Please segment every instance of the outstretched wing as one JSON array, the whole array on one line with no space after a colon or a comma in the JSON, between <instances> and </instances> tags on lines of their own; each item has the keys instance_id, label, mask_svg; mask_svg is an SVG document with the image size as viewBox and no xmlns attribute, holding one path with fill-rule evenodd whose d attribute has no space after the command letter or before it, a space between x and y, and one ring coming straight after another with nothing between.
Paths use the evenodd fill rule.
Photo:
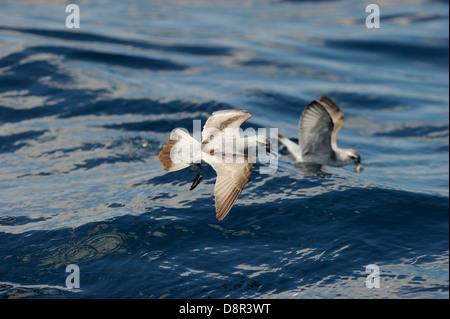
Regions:
<instances>
[{"instance_id":1,"label":"outstretched wing","mask_svg":"<svg viewBox=\"0 0 450 319\"><path fill-rule=\"evenodd\" d=\"M344 125L344 115L342 111L341 111L339 107L332 99L325 95L323 95L319 100L320 104L325 107L325 108L329 114L333 122L334 126L333 131L331 137L331 141L333 148L337 148L337 136L339 132Z\"/></svg>"},{"instance_id":2,"label":"outstretched wing","mask_svg":"<svg viewBox=\"0 0 450 319\"><path fill-rule=\"evenodd\" d=\"M318 101L312 101L305 109L301 117L299 124L299 143L302 150L302 156L312 156L316 155L321 156L328 156L332 153L331 138L334 126L333 121L326 109Z\"/></svg>"},{"instance_id":3,"label":"outstretched wing","mask_svg":"<svg viewBox=\"0 0 450 319\"><path fill-rule=\"evenodd\" d=\"M215 187L215 198L216 216L218 220L222 220L228 213L238 198L247 182L250 176L253 165L253 161L249 161L249 157L245 155L244 163L236 163L210 162L211 165L217 173L217 177Z\"/></svg>"},{"instance_id":4,"label":"outstretched wing","mask_svg":"<svg viewBox=\"0 0 450 319\"><path fill-rule=\"evenodd\" d=\"M226 128L230 128L237 129L247 120L251 117L250 113L246 110L234 109L228 110L223 110L215 112L208 119L203 128L202 135L202 143L205 144L209 142L212 138L214 136L222 131Z\"/></svg>"}]
</instances>

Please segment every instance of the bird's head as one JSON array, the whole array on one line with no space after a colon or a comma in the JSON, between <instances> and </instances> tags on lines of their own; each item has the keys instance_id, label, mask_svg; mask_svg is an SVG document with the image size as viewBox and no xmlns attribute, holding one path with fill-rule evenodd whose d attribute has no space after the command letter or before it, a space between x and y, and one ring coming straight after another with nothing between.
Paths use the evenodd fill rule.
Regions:
<instances>
[{"instance_id":1,"label":"bird's head","mask_svg":"<svg viewBox=\"0 0 450 319\"><path fill-rule=\"evenodd\" d=\"M345 154L347 158L346 162L348 163L346 164L355 164L356 166L356 172L360 172L363 171L363 166L361 163L361 157L359 153L355 150L351 149L346 149L345 152Z\"/></svg>"}]
</instances>

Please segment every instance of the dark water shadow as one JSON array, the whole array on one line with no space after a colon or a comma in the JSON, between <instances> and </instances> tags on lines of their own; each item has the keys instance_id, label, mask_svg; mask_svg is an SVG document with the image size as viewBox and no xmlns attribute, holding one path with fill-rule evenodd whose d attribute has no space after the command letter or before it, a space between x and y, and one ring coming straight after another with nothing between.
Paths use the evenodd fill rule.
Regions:
<instances>
[{"instance_id":1,"label":"dark water shadow","mask_svg":"<svg viewBox=\"0 0 450 319\"><path fill-rule=\"evenodd\" d=\"M339 40L329 39L325 40L325 46L334 48L347 49L354 51L360 51L382 55L384 61L394 61L399 59L403 61L407 60L416 62L421 61L432 64L437 67L444 67L448 68L449 64L449 54L448 37L437 40L435 45L431 45L426 43L419 43L395 41L372 40L350 40L352 39Z\"/></svg>"},{"instance_id":2,"label":"dark water shadow","mask_svg":"<svg viewBox=\"0 0 450 319\"><path fill-rule=\"evenodd\" d=\"M33 140L45 134L49 130L41 130L39 131L34 130L30 131L8 135L0 135L0 153L12 153L20 149L28 144L27 140Z\"/></svg>"},{"instance_id":3,"label":"dark water shadow","mask_svg":"<svg viewBox=\"0 0 450 319\"><path fill-rule=\"evenodd\" d=\"M11 27L0 26L0 31L10 31L36 35L48 38L53 38L65 41L81 42L90 43L95 42L116 45L120 45L142 49L155 50L165 52L181 53L183 54L207 56L227 56L232 54L232 50L229 48L221 46L208 46L196 44L195 45L175 44L163 44L124 39L102 35L83 32L74 32L59 30L39 29Z\"/></svg>"},{"instance_id":4,"label":"dark water shadow","mask_svg":"<svg viewBox=\"0 0 450 319\"><path fill-rule=\"evenodd\" d=\"M298 162L294 164L296 168L309 175L316 175L324 178L328 178L333 176L333 174L328 172L324 171L324 166L323 166L319 164L311 163L306 163Z\"/></svg>"}]
</instances>

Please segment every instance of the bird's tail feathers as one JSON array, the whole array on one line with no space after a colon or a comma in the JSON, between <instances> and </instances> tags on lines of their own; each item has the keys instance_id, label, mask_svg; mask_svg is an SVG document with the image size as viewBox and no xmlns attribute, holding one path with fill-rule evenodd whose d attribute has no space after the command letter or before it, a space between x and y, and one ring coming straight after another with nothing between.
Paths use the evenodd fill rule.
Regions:
<instances>
[{"instance_id":1,"label":"bird's tail feathers","mask_svg":"<svg viewBox=\"0 0 450 319\"><path fill-rule=\"evenodd\" d=\"M296 159L300 161L301 159L301 150L300 146L288 138L279 133L277 133L278 140L287 148L290 153L296 157Z\"/></svg>"},{"instance_id":2,"label":"bird's tail feathers","mask_svg":"<svg viewBox=\"0 0 450 319\"><path fill-rule=\"evenodd\" d=\"M199 142L186 132L181 129L175 129L170 136L159 155L159 160L164 169L165 170L171 172L181 170L191 165L189 164L195 163L195 154L200 154L199 149L200 151L201 146L200 142Z\"/></svg>"}]
</instances>

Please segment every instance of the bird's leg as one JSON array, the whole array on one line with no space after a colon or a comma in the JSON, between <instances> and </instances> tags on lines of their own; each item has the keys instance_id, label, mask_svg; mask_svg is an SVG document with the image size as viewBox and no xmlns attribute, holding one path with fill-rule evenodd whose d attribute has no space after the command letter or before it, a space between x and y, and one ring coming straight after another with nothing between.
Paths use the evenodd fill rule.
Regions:
<instances>
[{"instance_id":1,"label":"bird's leg","mask_svg":"<svg viewBox=\"0 0 450 319\"><path fill-rule=\"evenodd\" d=\"M196 176L193 181L192 186L191 184L190 191L191 191L196 188L198 184L199 184L203 177L202 174L202 169L200 164L197 164L198 168L198 172Z\"/></svg>"}]
</instances>

